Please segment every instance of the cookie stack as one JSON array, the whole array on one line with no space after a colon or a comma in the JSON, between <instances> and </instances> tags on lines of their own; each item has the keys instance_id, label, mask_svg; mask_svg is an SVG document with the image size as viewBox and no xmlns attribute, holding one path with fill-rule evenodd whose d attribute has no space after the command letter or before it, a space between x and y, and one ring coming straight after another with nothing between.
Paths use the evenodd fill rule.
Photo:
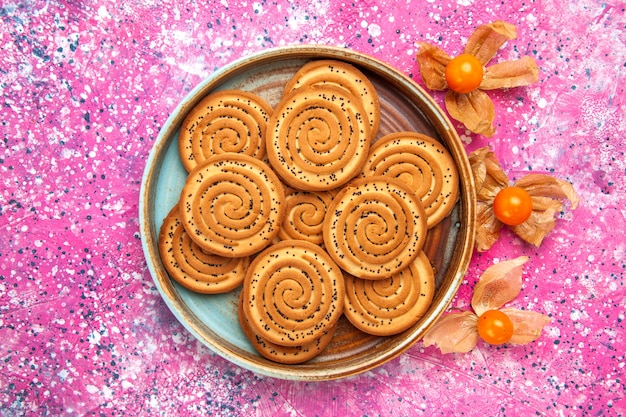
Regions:
<instances>
[{"instance_id":1,"label":"cookie stack","mask_svg":"<svg viewBox=\"0 0 626 417\"><path fill-rule=\"evenodd\" d=\"M179 154L188 174L178 202L162 223L159 236L159 248L163 264L173 279L192 291L211 295L241 289L237 314L243 331L259 354L273 361L289 364L301 363L316 357L331 341L340 317L344 315L355 328L374 336L388 336L402 332L414 325L430 306L436 286L432 264L422 250L428 231L449 215L458 198L458 174L452 157L437 140L414 132L397 132L379 138L380 108L375 87L358 68L338 60L316 60L303 65L286 84L283 97L274 108L250 92L227 90L211 93L189 112L179 133Z\"/></svg>"}]
</instances>

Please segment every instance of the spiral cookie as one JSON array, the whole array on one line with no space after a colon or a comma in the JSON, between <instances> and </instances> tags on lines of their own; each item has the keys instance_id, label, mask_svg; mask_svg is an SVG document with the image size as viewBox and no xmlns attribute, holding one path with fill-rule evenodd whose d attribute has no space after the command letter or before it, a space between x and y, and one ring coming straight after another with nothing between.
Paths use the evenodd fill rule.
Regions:
<instances>
[{"instance_id":1,"label":"spiral cookie","mask_svg":"<svg viewBox=\"0 0 626 417\"><path fill-rule=\"evenodd\" d=\"M239 297L238 312L238 321L244 333L252 344L256 351L266 358L279 363L288 364L297 364L305 362L313 358L322 352L331 341L337 327L337 325L330 328L318 338L309 343L298 346L284 346L269 342L254 332L250 326L247 318L244 313L243 304L243 297Z\"/></svg>"},{"instance_id":2,"label":"spiral cookie","mask_svg":"<svg viewBox=\"0 0 626 417\"><path fill-rule=\"evenodd\" d=\"M285 203L285 216L278 235L281 240L295 239L304 240L319 245L323 243L322 227L326 212L336 192L332 191L311 192L295 190L291 189L286 194Z\"/></svg>"},{"instance_id":3,"label":"spiral cookie","mask_svg":"<svg viewBox=\"0 0 626 417\"><path fill-rule=\"evenodd\" d=\"M159 233L159 251L165 268L173 279L191 291L206 294L226 293L241 285L250 262L249 257L235 258L228 258L209 254L201 250L190 238L180 221L178 204L173 207L164 220Z\"/></svg>"},{"instance_id":4,"label":"spiral cookie","mask_svg":"<svg viewBox=\"0 0 626 417\"><path fill-rule=\"evenodd\" d=\"M428 257L421 250L419 256L406 268L387 279L374 281L360 279L349 275L345 275L346 293L344 311L346 318L356 327L363 332L378 336L387 336L399 333L409 328L421 318L431 304L434 295L435 285L434 273Z\"/></svg>"},{"instance_id":5,"label":"spiral cookie","mask_svg":"<svg viewBox=\"0 0 626 417\"><path fill-rule=\"evenodd\" d=\"M227 257L241 257L253 254L265 248L277 235L284 213L284 190L281 182L271 169L261 161L243 154L222 154L213 156L190 172L182 190L179 204L181 220L191 239L202 249L210 253Z\"/></svg>"},{"instance_id":6,"label":"spiral cookie","mask_svg":"<svg viewBox=\"0 0 626 417\"><path fill-rule=\"evenodd\" d=\"M210 94L194 107L182 123L179 135L179 152L182 163L188 172L212 155L230 152L246 154L262 160L265 155L265 130L272 108L260 97L248 92L236 90L224 90Z\"/></svg>"},{"instance_id":7,"label":"spiral cookie","mask_svg":"<svg viewBox=\"0 0 626 417\"><path fill-rule=\"evenodd\" d=\"M400 132L387 135L375 142L370 149L368 157L363 169L363 176L382 175L392 177L403 182L413 189L423 204L427 217L428 228L435 226L452 211L457 200L459 192L459 182L457 168L450 154L442 144L431 138L422 134L414 132Z\"/></svg>"},{"instance_id":8,"label":"spiral cookie","mask_svg":"<svg viewBox=\"0 0 626 417\"><path fill-rule=\"evenodd\" d=\"M343 313L343 306L345 289L342 272L325 251L318 246L305 241L287 240L271 246L256 256L248 270L243 285L243 306L245 314L254 333L267 341L284 346L300 346L312 343L333 328Z\"/></svg>"},{"instance_id":9,"label":"spiral cookie","mask_svg":"<svg viewBox=\"0 0 626 417\"><path fill-rule=\"evenodd\" d=\"M360 278L376 280L389 278L395 273L406 267L418 256L426 237L426 216L421 203L412 190L405 184L392 178L381 176L374 176L355 180L341 190L330 205L323 227L324 244L329 253L338 265L348 273Z\"/></svg>"},{"instance_id":10,"label":"spiral cookie","mask_svg":"<svg viewBox=\"0 0 626 417\"><path fill-rule=\"evenodd\" d=\"M314 86L298 89L287 95L277 106L268 124L266 148L269 161L276 172L286 183L295 188L308 191L319 191L330 190L344 184L360 173L368 153L370 142L370 127L364 116L364 112L361 102L342 88L330 86Z\"/></svg>"},{"instance_id":11,"label":"spiral cookie","mask_svg":"<svg viewBox=\"0 0 626 417\"><path fill-rule=\"evenodd\" d=\"M286 85L285 90L286 94L298 88L314 85L335 85L349 92L353 95L360 98L363 104L366 114L367 119L371 128L371 134L374 138L378 132L380 121L380 107L378 95L373 84L361 71L354 66L345 62L333 60L315 60L309 62L302 66Z\"/></svg>"}]
</instances>

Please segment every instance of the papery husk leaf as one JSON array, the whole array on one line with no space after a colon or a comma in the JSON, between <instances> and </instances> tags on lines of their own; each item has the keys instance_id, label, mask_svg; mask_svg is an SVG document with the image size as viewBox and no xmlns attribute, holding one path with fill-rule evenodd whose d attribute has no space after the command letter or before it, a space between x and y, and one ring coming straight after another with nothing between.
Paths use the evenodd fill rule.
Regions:
<instances>
[{"instance_id":1,"label":"papery husk leaf","mask_svg":"<svg viewBox=\"0 0 626 417\"><path fill-rule=\"evenodd\" d=\"M556 222L555 215L556 211L550 208L546 209L547 210L539 211L534 209L529 218L525 222L515 226L510 226L511 230L524 241L538 247L540 246L543 240L547 235L555 226Z\"/></svg>"},{"instance_id":2,"label":"papery husk leaf","mask_svg":"<svg viewBox=\"0 0 626 417\"><path fill-rule=\"evenodd\" d=\"M420 72L422 78L426 87L432 90L442 91L449 88L445 79L445 68L452 58L438 47L425 42L417 42L418 51L416 57Z\"/></svg>"},{"instance_id":3,"label":"papery husk leaf","mask_svg":"<svg viewBox=\"0 0 626 417\"><path fill-rule=\"evenodd\" d=\"M423 338L424 346L436 345L441 351L444 354L456 352L463 353L471 351L476 345L478 341L477 320L477 316L471 312L466 311L458 313L450 313L441 317L427 332Z\"/></svg>"},{"instance_id":4,"label":"papery husk leaf","mask_svg":"<svg viewBox=\"0 0 626 417\"><path fill-rule=\"evenodd\" d=\"M509 343L522 345L532 342L539 338L545 325L547 325L550 321L549 317L540 313L512 308L504 308L500 310L510 318L513 323L514 329L513 335L509 342Z\"/></svg>"},{"instance_id":5,"label":"papery husk leaf","mask_svg":"<svg viewBox=\"0 0 626 417\"><path fill-rule=\"evenodd\" d=\"M546 174L528 174L516 182L515 185L527 191L532 198L533 211L529 219L519 225L511 227L514 233L526 242L539 247L548 233L552 231L556 224L556 220L555 216L562 211L562 204L561 200L569 200L572 208L575 209L579 203L579 199L574 189L570 183L553 177Z\"/></svg>"},{"instance_id":6,"label":"papery husk leaf","mask_svg":"<svg viewBox=\"0 0 626 417\"><path fill-rule=\"evenodd\" d=\"M480 26L471 34L463 53L468 53L476 56L483 65L487 64L505 42L509 40L517 38L517 31L514 25L499 20L491 23Z\"/></svg>"},{"instance_id":7,"label":"papery husk leaf","mask_svg":"<svg viewBox=\"0 0 626 417\"><path fill-rule=\"evenodd\" d=\"M503 225L494 215L491 203L477 202L476 208L477 208L475 243L475 249L479 252L484 252L488 250L496 243L500 236L500 232Z\"/></svg>"},{"instance_id":8,"label":"papery husk leaf","mask_svg":"<svg viewBox=\"0 0 626 417\"><path fill-rule=\"evenodd\" d=\"M487 174L487 168L484 162L484 153L490 152L489 147L485 147L475 151L469 155L468 154L471 170L474 178L474 182L476 190L479 191L483 187L486 180Z\"/></svg>"},{"instance_id":9,"label":"papery husk leaf","mask_svg":"<svg viewBox=\"0 0 626 417\"><path fill-rule=\"evenodd\" d=\"M483 79L479 87L481 90L490 90L502 88L510 88L529 85L537 82L539 78L539 69L534 59L529 56L525 56L520 59L512 61L508 61L499 63L486 68Z\"/></svg>"},{"instance_id":10,"label":"papery husk leaf","mask_svg":"<svg viewBox=\"0 0 626 417\"><path fill-rule=\"evenodd\" d=\"M469 154L469 160L474 177L477 193L477 197L478 201L492 202L498 192L509 185L509 181L494 153L489 147L484 147L474 151Z\"/></svg>"},{"instance_id":11,"label":"papery husk leaf","mask_svg":"<svg viewBox=\"0 0 626 417\"><path fill-rule=\"evenodd\" d=\"M556 200L549 197L531 196L532 203L532 207L534 211L542 211L551 210L556 213L561 211L563 206L562 202L560 200Z\"/></svg>"},{"instance_id":12,"label":"papery husk leaf","mask_svg":"<svg viewBox=\"0 0 626 417\"><path fill-rule=\"evenodd\" d=\"M495 127L492 125L495 118L495 109L493 103L487 94L479 89L466 94L460 94L450 90L446 93L445 100L446 108L451 117L464 124L467 129L474 133L490 137L495 133Z\"/></svg>"},{"instance_id":13,"label":"papery husk leaf","mask_svg":"<svg viewBox=\"0 0 626 417\"><path fill-rule=\"evenodd\" d=\"M491 266L484 271L474 289L471 305L476 315L480 317L485 311L499 309L505 304L516 298L520 294L522 283L522 266L530 259L526 256L521 256L512 260L502 261L497 264Z\"/></svg>"},{"instance_id":14,"label":"papery husk leaf","mask_svg":"<svg viewBox=\"0 0 626 417\"><path fill-rule=\"evenodd\" d=\"M495 216L493 210L493 201L498 192L509 185L509 181L506 175L502 169L493 151L487 146L478 149L470 153L468 156L475 182L477 198L477 208L475 244L475 249L480 252L488 251L499 238L501 229L503 225Z\"/></svg>"},{"instance_id":15,"label":"papery husk leaf","mask_svg":"<svg viewBox=\"0 0 626 417\"><path fill-rule=\"evenodd\" d=\"M570 201L571 207L573 210L579 205L579 198L573 187L569 182L561 180L546 174L528 174L517 181L515 185L526 190L532 197L536 196L553 198L554 199L566 199Z\"/></svg>"}]
</instances>

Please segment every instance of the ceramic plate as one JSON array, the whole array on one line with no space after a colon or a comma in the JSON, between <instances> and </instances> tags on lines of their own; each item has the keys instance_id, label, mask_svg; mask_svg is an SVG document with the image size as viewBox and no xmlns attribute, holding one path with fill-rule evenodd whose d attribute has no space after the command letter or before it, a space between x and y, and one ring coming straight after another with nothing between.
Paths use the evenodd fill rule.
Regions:
<instances>
[{"instance_id":1,"label":"ceramic plate","mask_svg":"<svg viewBox=\"0 0 626 417\"><path fill-rule=\"evenodd\" d=\"M178 320L198 339L216 353L239 366L267 376L296 380L323 380L341 378L369 370L394 358L413 345L445 310L458 289L471 258L475 225L475 192L469 163L460 139L445 115L429 95L409 78L393 68L371 57L345 49L322 46L294 46L268 50L239 60L219 70L196 87L178 106L165 123L151 151L142 181L140 201L140 224L143 247L148 267L160 294ZM212 91L223 89L241 89L259 95L273 106L281 99L284 86L298 68L311 59L337 59L355 65L373 82L379 96L381 109L380 137L391 132L408 131L421 132L438 140L446 146L457 163L460 177L460 198L451 215L429 232L424 249L436 268L436 293L430 308L420 321L407 331L392 337L372 337L359 332L343 318L333 340L323 353L307 363L298 365L284 365L272 362L258 355L240 329L237 319L237 300L239 290L223 295L203 295L190 292L170 279L161 262L158 250L158 232L164 217L177 202L187 174L180 161L177 144L178 131L185 116L200 100Z\"/></svg>"}]
</instances>

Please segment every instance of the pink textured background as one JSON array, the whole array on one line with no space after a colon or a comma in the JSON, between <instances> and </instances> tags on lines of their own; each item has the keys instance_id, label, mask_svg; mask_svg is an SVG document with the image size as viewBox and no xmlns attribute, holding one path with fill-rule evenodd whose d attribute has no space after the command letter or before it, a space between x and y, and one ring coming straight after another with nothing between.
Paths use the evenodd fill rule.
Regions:
<instances>
[{"instance_id":1,"label":"pink textured background","mask_svg":"<svg viewBox=\"0 0 626 417\"><path fill-rule=\"evenodd\" d=\"M0 77L2 93L0 163L0 416L68 415L361 416L467 415L496 416L625 415L625 374L626 246L624 236L626 178L624 87L626 80L626 34L625 3L613 0L535 0L508 3L499 0L403 1L170 1L54 1L3 2L0 13ZM492 139L467 134L457 125L469 151L490 144L513 179L531 171L546 172L573 182L583 201L577 211L566 210L540 249L527 246L507 231L490 252L474 255L468 275L452 306L467 309L473 285L483 269L497 261L528 254L522 293L512 305L545 313L552 319L539 340L527 346L492 347L481 343L469 354L444 355L419 343L390 363L353 378L321 383L288 382L253 374L218 357L190 336L171 314L157 292L145 265L138 225L139 187L147 156L163 123L184 95L217 68L253 52L286 44L315 43L343 46L378 57L420 81L413 42L426 39L455 55L475 27L497 18L517 24L520 36L498 52L497 61L531 54L541 67L540 82L529 87L489 93L496 104L498 132Z\"/></svg>"}]
</instances>

